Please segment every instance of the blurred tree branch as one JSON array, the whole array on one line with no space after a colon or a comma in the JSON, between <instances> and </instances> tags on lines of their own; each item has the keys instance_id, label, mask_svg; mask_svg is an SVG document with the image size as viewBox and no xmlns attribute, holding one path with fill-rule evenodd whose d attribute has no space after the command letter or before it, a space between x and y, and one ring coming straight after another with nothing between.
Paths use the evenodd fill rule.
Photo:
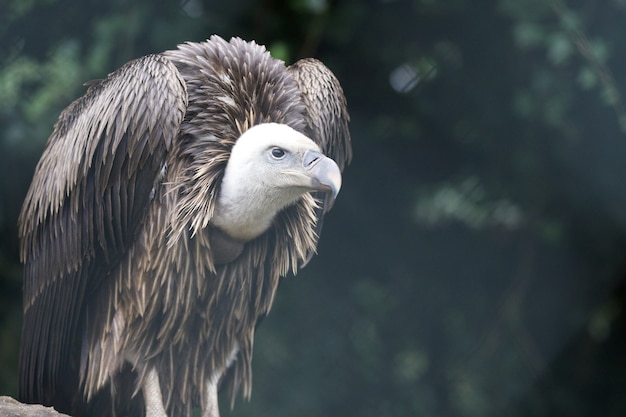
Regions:
<instances>
[{"instance_id":1,"label":"blurred tree branch","mask_svg":"<svg viewBox=\"0 0 626 417\"><path fill-rule=\"evenodd\" d=\"M563 27L580 54L590 66L599 79L603 86L605 99L613 108L616 114L618 122L624 134L626 132L626 109L620 91L609 67L605 64L603 59L593 46L579 23L579 19L573 18L577 14L568 7L564 0L549 0L551 7L559 18Z\"/></svg>"}]
</instances>

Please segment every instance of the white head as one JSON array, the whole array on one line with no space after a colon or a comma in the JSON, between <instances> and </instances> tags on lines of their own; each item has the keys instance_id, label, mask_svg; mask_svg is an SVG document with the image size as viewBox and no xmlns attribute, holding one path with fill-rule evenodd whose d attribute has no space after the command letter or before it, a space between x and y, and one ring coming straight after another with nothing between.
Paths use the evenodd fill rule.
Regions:
<instances>
[{"instance_id":1,"label":"white head","mask_svg":"<svg viewBox=\"0 0 626 417\"><path fill-rule=\"evenodd\" d=\"M238 139L232 150L224 175L212 223L234 238L245 241L253 239L268 229L276 214L284 208L295 203L303 194L312 191L321 191L331 193L335 198L341 186L341 175L339 167L333 160L323 155L316 143L304 135L283 124L267 123L251 127Z\"/></svg>"}]
</instances>

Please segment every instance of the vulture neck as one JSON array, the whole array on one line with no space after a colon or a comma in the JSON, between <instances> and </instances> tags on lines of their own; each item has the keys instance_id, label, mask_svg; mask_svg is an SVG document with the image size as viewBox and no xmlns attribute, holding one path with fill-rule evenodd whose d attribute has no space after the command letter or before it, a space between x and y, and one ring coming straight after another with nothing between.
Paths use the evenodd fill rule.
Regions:
<instances>
[{"instance_id":1,"label":"vulture neck","mask_svg":"<svg viewBox=\"0 0 626 417\"><path fill-rule=\"evenodd\" d=\"M285 207L292 204L302 195L302 191L296 192L285 192L288 190L272 189L259 190L256 186L249 187L245 184L238 184L237 187L229 188L223 187L217 202L212 222L214 226L236 241L246 242L254 239L269 229L276 215Z\"/></svg>"},{"instance_id":2,"label":"vulture neck","mask_svg":"<svg viewBox=\"0 0 626 417\"><path fill-rule=\"evenodd\" d=\"M211 227L209 234L210 243L213 255L213 261L215 265L220 265L228 263L236 259L242 252L246 242L233 238L219 228Z\"/></svg>"}]
</instances>

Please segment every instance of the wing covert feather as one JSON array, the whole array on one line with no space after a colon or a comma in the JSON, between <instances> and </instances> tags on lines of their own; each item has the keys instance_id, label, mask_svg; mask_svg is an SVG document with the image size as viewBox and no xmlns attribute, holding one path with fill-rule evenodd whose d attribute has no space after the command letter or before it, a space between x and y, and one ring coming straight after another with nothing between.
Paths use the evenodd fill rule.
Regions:
<instances>
[{"instance_id":1,"label":"wing covert feather","mask_svg":"<svg viewBox=\"0 0 626 417\"><path fill-rule=\"evenodd\" d=\"M25 263L24 286L24 322L20 355L20 397L23 401L49 403L55 398L66 395L78 387L63 387L77 375L77 365L69 361L70 356L80 354L71 350L83 331L82 314L89 295L116 265L120 257L132 245L165 163L167 153L171 150L187 107L187 93L184 81L173 64L160 55L151 55L130 62L89 88L84 96L73 102L62 112L38 164L19 218L21 260Z\"/></svg>"}]
</instances>

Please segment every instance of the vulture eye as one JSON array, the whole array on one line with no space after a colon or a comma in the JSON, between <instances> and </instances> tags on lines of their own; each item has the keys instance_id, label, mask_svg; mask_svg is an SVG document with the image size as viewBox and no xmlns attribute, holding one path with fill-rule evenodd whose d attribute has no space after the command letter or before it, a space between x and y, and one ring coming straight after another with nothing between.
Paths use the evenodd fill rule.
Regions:
<instances>
[{"instance_id":1,"label":"vulture eye","mask_svg":"<svg viewBox=\"0 0 626 417\"><path fill-rule=\"evenodd\" d=\"M282 149L277 147L275 147L271 149L271 154L273 158L278 159L282 159L286 154L285 150Z\"/></svg>"}]
</instances>

